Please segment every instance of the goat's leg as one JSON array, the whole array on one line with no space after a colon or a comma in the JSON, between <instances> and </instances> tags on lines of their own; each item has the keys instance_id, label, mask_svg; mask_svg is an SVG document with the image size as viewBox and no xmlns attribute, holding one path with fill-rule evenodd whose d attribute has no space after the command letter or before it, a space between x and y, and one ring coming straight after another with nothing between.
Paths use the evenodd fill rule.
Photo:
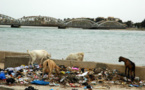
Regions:
<instances>
[{"instance_id":1,"label":"goat's leg","mask_svg":"<svg viewBox=\"0 0 145 90\"><path fill-rule=\"evenodd\" d=\"M131 72L129 68L128 69L128 76L126 77L130 78L130 72Z\"/></svg>"},{"instance_id":2,"label":"goat's leg","mask_svg":"<svg viewBox=\"0 0 145 90\"><path fill-rule=\"evenodd\" d=\"M135 71L131 71L131 75L132 73L131 77L131 81L134 81L135 75Z\"/></svg>"},{"instance_id":3,"label":"goat's leg","mask_svg":"<svg viewBox=\"0 0 145 90\"><path fill-rule=\"evenodd\" d=\"M51 69L48 75L49 80L51 76L51 71L52 73Z\"/></svg>"},{"instance_id":4,"label":"goat's leg","mask_svg":"<svg viewBox=\"0 0 145 90\"><path fill-rule=\"evenodd\" d=\"M45 69L43 67L42 74L42 79L44 77Z\"/></svg>"},{"instance_id":5,"label":"goat's leg","mask_svg":"<svg viewBox=\"0 0 145 90\"><path fill-rule=\"evenodd\" d=\"M135 70L133 70L134 76L135 79Z\"/></svg>"},{"instance_id":6,"label":"goat's leg","mask_svg":"<svg viewBox=\"0 0 145 90\"><path fill-rule=\"evenodd\" d=\"M127 67L125 67L125 76L127 76L126 71L127 73Z\"/></svg>"},{"instance_id":7,"label":"goat's leg","mask_svg":"<svg viewBox=\"0 0 145 90\"><path fill-rule=\"evenodd\" d=\"M59 75L59 71L57 67L55 69L57 75Z\"/></svg>"},{"instance_id":8,"label":"goat's leg","mask_svg":"<svg viewBox=\"0 0 145 90\"><path fill-rule=\"evenodd\" d=\"M48 76L49 80L50 78L50 77L52 70L49 64L48 69L49 71Z\"/></svg>"},{"instance_id":9,"label":"goat's leg","mask_svg":"<svg viewBox=\"0 0 145 90\"><path fill-rule=\"evenodd\" d=\"M33 63L34 65L34 60L32 60L31 63L32 67L34 67L34 66Z\"/></svg>"},{"instance_id":10,"label":"goat's leg","mask_svg":"<svg viewBox=\"0 0 145 90\"><path fill-rule=\"evenodd\" d=\"M40 66L42 64L43 58L40 60Z\"/></svg>"},{"instance_id":11,"label":"goat's leg","mask_svg":"<svg viewBox=\"0 0 145 90\"><path fill-rule=\"evenodd\" d=\"M130 75L131 73L130 78L131 76L131 81L135 80L134 79L133 71L131 69L130 73L131 71Z\"/></svg>"},{"instance_id":12,"label":"goat's leg","mask_svg":"<svg viewBox=\"0 0 145 90\"><path fill-rule=\"evenodd\" d=\"M31 63L31 60L29 60L28 65L28 67Z\"/></svg>"}]
</instances>

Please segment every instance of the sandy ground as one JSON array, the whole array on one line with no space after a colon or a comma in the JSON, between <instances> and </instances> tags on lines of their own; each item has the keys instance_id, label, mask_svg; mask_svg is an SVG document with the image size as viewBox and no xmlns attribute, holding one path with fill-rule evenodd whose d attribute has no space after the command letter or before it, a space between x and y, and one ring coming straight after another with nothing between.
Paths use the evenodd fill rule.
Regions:
<instances>
[{"instance_id":1,"label":"sandy ground","mask_svg":"<svg viewBox=\"0 0 145 90\"><path fill-rule=\"evenodd\" d=\"M95 85L91 85L93 86L93 90L145 90L145 86L141 87L129 87L126 85L106 85L99 84ZM60 86L54 86L44 85L46 86L40 85L31 85L33 84L29 85L30 86L32 86L36 89L41 90L51 90L49 89L58 90L74 90L72 89L81 90L87 90L83 88L85 87L84 86L80 87L75 87L77 88L72 87L68 87L68 85L65 89L62 85ZM23 85L20 86L16 85L10 85L12 86L6 85L2 85L0 84L0 90L4 90L2 89L1 88L1 87L10 88L10 89L19 90L23 90L28 87L28 84L27 86ZM0 68L4 68L4 63L0 63Z\"/></svg>"},{"instance_id":2,"label":"sandy ground","mask_svg":"<svg viewBox=\"0 0 145 90\"><path fill-rule=\"evenodd\" d=\"M145 90L145 87L131 87L118 85L114 85L108 86L111 88L103 87L101 86L103 85L94 85L96 86L92 86L94 87L93 90ZM80 87L72 88L74 87L67 87L65 88L61 86L56 87L58 86L55 87L55 86L52 87L48 85L44 86L40 85L42 86L38 85L30 85L32 86L36 89L41 90L51 90L49 89L58 90L74 90L72 89L81 90L87 90L83 88L85 87L84 86ZM14 86L0 85L0 87L10 88L16 90L23 90L29 86Z\"/></svg>"},{"instance_id":3,"label":"sandy ground","mask_svg":"<svg viewBox=\"0 0 145 90\"><path fill-rule=\"evenodd\" d=\"M4 63L0 63L0 68L3 69L4 67Z\"/></svg>"}]
</instances>

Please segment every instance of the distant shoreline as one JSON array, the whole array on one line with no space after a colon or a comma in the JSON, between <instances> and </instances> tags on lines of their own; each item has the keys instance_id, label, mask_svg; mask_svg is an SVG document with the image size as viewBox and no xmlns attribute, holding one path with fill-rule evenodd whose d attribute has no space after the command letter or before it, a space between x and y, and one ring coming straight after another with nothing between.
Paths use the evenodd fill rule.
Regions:
<instances>
[{"instance_id":1,"label":"distant shoreline","mask_svg":"<svg viewBox=\"0 0 145 90\"><path fill-rule=\"evenodd\" d=\"M145 31L145 28L127 28L124 30L136 30Z\"/></svg>"},{"instance_id":2,"label":"distant shoreline","mask_svg":"<svg viewBox=\"0 0 145 90\"><path fill-rule=\"evenodd\" d=\"M130 31L145 31L145 28L126 28L126 29L89 29L89 30L130 30ZM21 28L26 28L29 27L29 28L36 28L37 27L37 28L57 28L57 27L52 27L50 26L50 27L47 27L47 26L21 26ZM5 28L8 27L11 28L11 26L10 25L0 25L0 28ZM78 28L79 29L85 30L86 29ZM68 28L69 29L69 28ZM87 30L87 29L86 30Z\"/></svg>"}]
</instances>

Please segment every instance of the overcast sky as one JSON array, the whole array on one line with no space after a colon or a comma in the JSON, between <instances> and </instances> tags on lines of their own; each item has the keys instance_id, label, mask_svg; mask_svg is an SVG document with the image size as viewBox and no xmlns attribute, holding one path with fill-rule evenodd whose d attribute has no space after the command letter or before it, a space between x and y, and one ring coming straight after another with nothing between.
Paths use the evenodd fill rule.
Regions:
<instances>
[{"instance_id":1,"label":"overcast sky","mask_svg":"<svg viewBox=\"0 0 145 90\"><path fill-rule=\"evenodd\" d=\"M4 14L15 18L20 18L24 16L38 16L36 15L46 16L63 19L66 18L88 17L90 18L103 17L107 18L105 17L111 16L116 18L120 18L121 20L126 21L130 20L134 22L140 22L144 20L145 18L145 0L0 0L0 14Z\"/></svg>"}]
</instances>

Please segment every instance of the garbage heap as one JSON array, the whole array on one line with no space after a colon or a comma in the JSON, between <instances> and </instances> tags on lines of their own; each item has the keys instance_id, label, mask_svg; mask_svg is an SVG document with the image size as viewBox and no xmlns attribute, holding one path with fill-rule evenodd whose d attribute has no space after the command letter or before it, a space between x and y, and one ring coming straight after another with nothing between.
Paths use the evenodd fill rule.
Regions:
<instances>
[{"instance_id":1,"label":"garbage heap","mask_svg":"<svg viewBox=\"0 0 145 90\"><path fill-rule=\"evenodd\" d=\"M43 76L42 69L39 65L37 65L35 64L33 68L31 65L29 66L22 65L17 67L9 67L5 69L0 69L0 84L7 85L28 85L36 84L41 85L57 86L70 87L77 87L92 88L96 86L94 85L105 85L108 89L110 85L123 85L131 87L140 87L145 86L145 81L140 79L139 77L135 77L135 79L132 83L130 79L126 78L124 74L115 69L113 70L109 70L109 69L104 67L104 68L97 67L92 69L84 68L80 68L76 66L71 67L69 66L67 67L63 65L59 65L60 69L59 75L55 74L55 69L48 80L48 75L46 72Z\"/></svg>"}]
</instances>

